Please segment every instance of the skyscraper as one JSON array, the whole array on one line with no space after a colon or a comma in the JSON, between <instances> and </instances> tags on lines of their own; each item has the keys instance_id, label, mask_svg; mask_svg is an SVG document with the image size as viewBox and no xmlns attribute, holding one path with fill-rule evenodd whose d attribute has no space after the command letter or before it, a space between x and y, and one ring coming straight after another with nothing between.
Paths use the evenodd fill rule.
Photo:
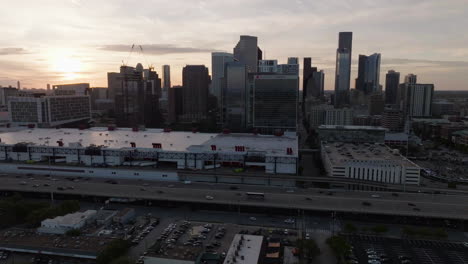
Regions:
<instances>
[{"instance_id":1,"label":"skyscraper","mask_svg":"<svg viewBox=\"0 0 468 264\"><path fill-rule=\"evenodd\" d=\"M223 99L224 117L224 126L235 132L241 132L246 129L247 115L247 66L238 62L227 62L225 69L225 86Z\"/></svg>"},{"instance_id":2,"label":"skyscraper","mask_svg":"<svg viewBox=\"0 0 468 264\"><path fill-rule=\"evenodd\" d=\"M312 76L312 62L310 57L305 57L303 61L303 83L302 87L303 91L303 102L305 102L305 97L306 99L308 95L307 92L307 83Z\"/></svg>"},{"instance_id":3,"label":"skyscraper","mask_svg":"<svg viewBox=\"0 0 468 264\"><path fill-rule=\"evenodd\" d=\"M396 105L398 102L397 98L398 94L398 90L400 79L400 73L390 69L386 75L385 92L385 103L387 104Z\"/></svg>"},{"instance_id":4,"label":"skyscraper","mask_svg":"<svg viewBox=\"0 0 468 264\"><path fill-rule=\"evenodd\" d=\"M224 87L223 86L225 82L224 80L225 76L225 67L226 63L234 61L233 54L224 52L212 52L212 62L211 66L212 74L212 80L210 93L216 96L218 104L218 108L221 109L223 108L222 104Z\"/></svg>"},{"instance_id":5,"label":"skyscraper","mask_svg":"<svg viewBox=\"0 0 468 264\"><path fill-rule=\"evenodd\" d=\"M334 104L336 108L340 108L349 104L350 75L351 68L352 46L352 32L339 32L339 40L336 59L335 91L334 100Z\"/></svg>"},{"instance_id":6,"label":"skyscraper","mask_svg":"<svg viewBox=\"0 0 468 264\"><path fill-rule=\"evenodd\" d=\"M257 43L258 42L257 37L251 36L241 35L239 41L235 47L234 46L233 53L234 57L237 61L246 65L249 72L257 72L257 69L259 57L259 52L260 50Z\"/></svg>"},{"instance_id":7,"label":"skyscraper","mask_svg":"<svg viewBox=\"0 0 468 264\"><path fill-rule=\"evenodd\" d=\"M182 90L183 92L182 86L175 86L168 89L168 102L169 100L168 107L168 121L169 123L173 123L177 122L179 117L183 112L183 97Z\"/></svg>"},{"instance_id":8,"label":"skyscraper","mask_svg":"<svg viewBox=\"0 0 468 264\"><path fill-rule=\"evenodd\" d=\"M167 92L170 87L171 87L170 70L170 65L164 65L162 66L163 76L163 83L162 87L164 92Z\"/></svg>"},{"instance_id":9,"label":"skyscraper","mask_svg":"<svg viewBox=\"0 0 468 264\"><path fill-rule=\"evenodd\" d=\"M272 74L266 73L253 76L253 127L258 129L264 133L272 133L275 129L287 130L291 130L295 131L297 126L297 106L299 90L299 79L298 75Z\"/></svg>"},{"instance_id":10,"label":"skyscraper","mask_svg":"<svg viewBox=\"0 0 468 264\"><path fill-rule=\"evenodd\" d=\"M365 94L368 95L376 92L380 92L380 67L381 55L377 53L369 56L363 55L359 55L358 76L356 80L356 89L361 91Z\"/></svg>"},{"instance_id":11,"label":"skyscraper","mask_svg":"<svg viewBox=\"0 0 468 264\"><path fill-rule=\"evenodd\" d=\"M207 116L208 91L210 82L210 77L207 68L203 65L188 65L183 68L183 86L182 90L183 98L183 116L182 118L184 122L188 122L199 121L206 118Z\"/></svg>"},{"instance_id":12,"label":"skyscraper","mask_svg":"<svg viewBox=\"0 0 468 264\"><path fill-rule=\"evenodd\" d=\"M411 74L409 74L405 76L405 82L403 83L408 84L416 84L417 82L417 75Z\"/></svg>"},{"instance_id":13,"label":"skyscraper","mask_svg":"<svg viewBox=\"0 0 468 264\"><path fill-rule=\"evenodd\" d=\"M434 84L416 84L407 83L405 86L405 108L406 116L411 117L430 117L432 114L432 108L434 88Z\"/></svg>"},{"instance_id":14,"label":"skyscraper","mask_svg":"<svg viewBox=\"0 0 468 264\"><path fill-rule=\"evenodd\" d=\"M120 66L120 73L108 73L109 93L109 98L112 95L115 102L116 122L118 126L125 127L134 127L142 125L149 127L160 127L162 119L159 110L159 99L161 92L161 81L157 73L150 69L145 70L140 63L135 68L128 66Z\"/></svg>"},{"instance_id":15,"label":"skyscraper","mask_svg":"<svg viewBox=\"0 0 468 264\"><path fill-rule=\"evenodd\" d=\"M325 75L323 70L317 71L316 68L312 68L315 69L312 73L312 76L311 81L308 82L308 94L309 92L311 97L319 98L323 96L324 95L324 91Z\"/></svg>"}]
</instances>

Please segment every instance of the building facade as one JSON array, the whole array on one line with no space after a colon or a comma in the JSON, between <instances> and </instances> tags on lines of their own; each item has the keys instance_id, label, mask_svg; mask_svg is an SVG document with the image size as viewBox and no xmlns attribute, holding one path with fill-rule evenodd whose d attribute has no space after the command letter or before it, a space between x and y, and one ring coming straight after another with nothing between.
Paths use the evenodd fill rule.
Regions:
<instances>
[{"instance_id":1,"label":"building facade","mask_svg":"<svg viewBox=\"0 0 468 264\"><path fill-rule=\"evenodd\" d=\"M434 88L434 84L411 84L405 83L404 86L405 95L404 106L406 116L411 117L428 117L432 116L432 108Z\"/></svg>"},{"instance_id":2,"label":"building facade","mask_svg":"<svg viewBox=\"0 0 468 264\"><path fill-rule=\"evenodd\" d=\"M212 52L212 57L211 66L212 80L210 88L210 93L215 96L216 96L219 110L223 108L222 104L224 87L225 82L224 77L225 79L225 67L226 63L235 61L234 60L233 54L224 52Z\"/></svg>"},{"instance_id":3,"label":"building facade","mask_svg":"<svg viewBox=\"0 0 468 264\"><path fill-rule=\"evenodd\" d=\"M335 88L334 101L334 105L338 108L343 107L350 104L349 103L350 77L351 69L352 47L352 32L339 32L339 41L336 58Z\"/></svg>"},{"instance_id":4,"label":"building facade","mask_svg":"<svg viewBox=\"0 0 468 264\"><path fill-rule=\"evenodd\" d=\"M259 55L258 40L256 36L251 36L241 35L239 41L233 50L233 56L235 60L246 65L248 72L257 72L258 66Z\"/></svg>"},{"instance_id":5,"label":"building facade","mask_svg":"<svg viewBox=\"0 0 468 264\"><path fill-rule=\"evenodd\" d=\"M54 96L32 97L10 97L8 103L9 120L13 126L24 126L33 125L39 127L53 127L78 122L87 123L91 117L91 109L89 96L84 96L72 95L70 96Z\"/></svg>"},{"instance_id":6,"label":"building facade","mask_svg":"<svg viewBox=\"0 0 468 264\"><path fill-rule=\"evenodd\" d=\"M391 105L397 105L398 103L397 94L398 96L398 90L400 79L400 73L390 69L386 75L385 92L385 103Z\"/></svg>"},{"instance_id":7,"label":"building facade","mask_svg":"<svg viewBox=\"0 0 468 264\"><path fill-rule=\"evenodd\" d=\"M362 143L364 144L335 142L336 143L322 143L321 154L325 169L330 177L348 178L363 181L369 181L393 184L410 185L419 185L420 181L420 167L399 154L398 152L389 148L383 144L376 144Z\"/></svg>"},{"instance_id":8,"label":"building facade","mask_svg":"<svg viewBox=\"0 0 468 264\"><path fill-rule=\"evenodd\" d=\"M253 127L266 131L272 131L276 129L285 130L290 130L295 131L297 126L297 110L299 90L299 77L295 75L269 74L259 74L253 76Z\"/></svg>"},{"instance_id":9,"label":"building facade","mask_svg":"<svg viewBox=\"0 0 468 264\"><path fill-rule=\"evenodd\" d=\"M210 83L210 77L207 68L203 65L188 65L183 68L183 80L182 91L183 109L182 122L194 122L202 120L207 117L208 99L208 91Z\"/></svg>"},{"instance_id":10,"label":"building facade","mask_svg":"<svg viewBox=\"0 0 468 264\"><path fill-rule=\"evenodd\" d=\"M223 113L224 127L229 129L234 132L243 132L247 126L247 102L249 95L247 88L248 77L246 65L238 62L227 62L225 68L225 87L223 99Z\"/></svg>"},{"instance_id":11,"label":"building facade","mask_svg":"<svg viewBox=\"0 0 468 264\"><path fill-rule=\"evenodd\" d=\"M378 92L381 93L380 84L380 68L381 54L376 53L369 56L363 55L359 55L358 76L356 80L356 84L355 89L362 91L366 95Z\"/></svg>"},{"instance_id":12,"label":"building facade","mask_svg":"<svg viewBox=\"0 0 468 264\"><path fill-rule=\"evenodd\" d=\"M71 84L53 85L52 87L56 92L65 91L74 91L74 93L68 95L89 95L90 91L90 87L89 83L77 83L75 84Z\"/></svg>"}]
</instances>

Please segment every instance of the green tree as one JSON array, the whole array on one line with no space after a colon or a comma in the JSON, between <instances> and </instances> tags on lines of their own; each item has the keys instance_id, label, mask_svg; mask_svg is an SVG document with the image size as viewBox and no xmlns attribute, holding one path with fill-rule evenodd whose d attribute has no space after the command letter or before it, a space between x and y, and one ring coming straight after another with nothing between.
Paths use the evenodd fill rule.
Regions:
<instances>
[{"instance_id":1,"label":"green tree","mask_svg":"<svg viewBox=\"0 0 468 264\"><path fill-rule=\"evenodd\" d=\"M344 258L349 252L351 248L347 241L342 237L340 236L332 236L326 240L326 242L330 247L334 253L336 257L340 260Z\"/></svg>"},{"instance_id":2,"label":"green tree","mask_svg":"<svg viewBox=\"0 0 468 264\"><path fill-rule=\"evenodd\" d=\"M356 226L354 226L354 225L350 223L346 223L344 227L344 231L347 233L355 233L357 230Z\"/></svg>"},{"instance_id":3,"label":"green tree","mask_svg":"<svg viewBox=\"0 0 468 264\"><path fill-rule=\"evenodd\" d=\"M317 257L317 256L321 254L320 248L319 248L314 240L310 239L298 239L296 242L298 248L300 253L300 258L304 260L308 263Z\"/></svg>"},{"instance_id":4,"label":"green tree","mask_svg":"<svg viewBox=\"0 0 468 264\"><path fill-rule=\"evenodd\" d=\"M81 235L81 231L78 229L71 229L73 230L69 230L64 234L67 236L74 237L79 236Z\"/></svg>"},{"instance_id":5,"label":"green tree","mask_svg":"<svg viewBox=\"0 0 468 264\"><path fill-rule=\"evenodd\" d=\"M111 264L132 264L132 262L126 257L120 257L116 259L111 262Z\"/></svg>"},{"instance_id":6,"label":"green tree","mask_svg":"<svg viewBox=\"0 0 468 264\"><path fill-rule=\"evenodd\" d=\"M125 255L130 247L130 246L129 242L121 239L118 239L113 241L109 243L103 251L98 255L97 260L97 264L108 264L117 259Z\"/></svg>"},{"instance_id":7,"label":"green tree","mask_svg":"<svg viewBox=\"0 0 468 264\"><path fill-rule=\"evenodd\" d=\"M388 232L388 230L387 226L381 225L376 225L378 226L374 226L371 230L375 233L384 233Z\"/></svg>"}]
</instances>

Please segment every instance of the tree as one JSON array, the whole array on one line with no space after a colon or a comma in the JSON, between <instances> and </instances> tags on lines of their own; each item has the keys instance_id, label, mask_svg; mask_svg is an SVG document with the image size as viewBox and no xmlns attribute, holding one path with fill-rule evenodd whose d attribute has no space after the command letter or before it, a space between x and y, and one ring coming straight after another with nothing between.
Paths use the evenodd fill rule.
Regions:
<instances>
[{"instance_id":1,"label":"tree","mask_svg":"<svg viewBox=\"0 0 468 264\"><path fill-rule=\"evenodd\" d=\"M116 259L111 262L111 264L132 264L132 262L126 257L120 257Z\"/></svg>"},{"instance_id":2,"label":"tree","mask_svg":"<svg viewBox=\"0 0 468 264\"><path fill-rule=\"evenodd\" d=\"M297 247L299 250L300 254L300 258L301 258L309 262L311 261L321 253L320 248L319 248L314 240L310 239L304 240L306 239L299 239L296 241Z\"/></svg>"},{"instance_id":3,"label":"tree","mask_svg":"<svg viewBox=\"0 0 468 264\"><path fill-rule=\"evenodd\" d=\"M130 246L129 242L121 239L118 239L113 241L109 243L103 251L98 255L96 263L99 264L107 264L112 263L112 261L116 260L125 255L130 247Z\"/></svg>"},{"instance_id":4,"label":"tree","mask_svg":"<svg viewBox=\"0 0 468 264\"><path fill-rule=\"evenodd\" d=\"M73 230L69 230L64 234L67 236L74 237L79 236L81 235L81 231L78 229L71 229Z\"/></svg>"},{"instance_id":5,"label":"tree","mask_svg":"<svg viewBox=\"0 0 468 264\"><path fill-rule=\"evenodd\" d=\"M334 253L337 258L337 259L341 259L348 254L351 248L347 241L342 237L340 236L332 236L326 240L326 242L330 247Z\"/></svg>"},{"instance_id":6,"label":"tree","mask_svg":"<svg viewBox=\"0 0 468 264\"><path fill-rule=\"evenodd\" d=\"M354 233L358 230L357 229L354 225L350 223L346 223L344 227L344 231L347 233Z\"/></svg>"},{"instance_id":7,"label":"tree","mask_svg":"<svg viewBox=\"0 0 468 264\"><path fill-rule=\"evenodd\" d=\"M376 225L378 226L374 226L371 230L375 233L384 233L388 232L388 228L386 226L382 225Z\"/></svg>"}]
</instances>

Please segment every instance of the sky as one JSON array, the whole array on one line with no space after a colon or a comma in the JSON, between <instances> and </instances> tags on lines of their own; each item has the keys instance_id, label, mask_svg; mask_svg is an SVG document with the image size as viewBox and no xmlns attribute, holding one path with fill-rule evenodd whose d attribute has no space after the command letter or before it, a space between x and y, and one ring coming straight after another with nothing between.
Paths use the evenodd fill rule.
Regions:
<instances>
[{"instance_id":1,"label":"sky","mask_svg":"<svg viewBox=\"0 0 468 264\"><path fill-rule=\"evenodd\" d=\"M305 0L183 0L162 1L158 0L38 0L0 0L0 85L16 85L18 79L23 87L45 88L48 83L52 85L68 83L87 82L96 87L107 87L107 72L118 71L121 64L136 65L139 61L146 67L151 65L161 74L161 65L171 64L171 79L173 85L181 84L181 69L188 64L204 64L211 69L211 51L231 51L241 35L253 35L259 37L259 45L267 59L277 59L281 63L285 63L288 57L312 57L313 65L325 71L326 89L331 91L334 86L335 60L339 31L353 31L353 60L351 88L355 85L358 54L382 53L381 84L384 85L385 74L390 68L399 71L402 77L409 73L417 74L419 83L434 83L436 90L468 90L468 0L329 0L325 1ZM132 43L137 48L130 54ZM140 44L143 48L143 53L138 49Z\"/></svg>"}]
</instances>

